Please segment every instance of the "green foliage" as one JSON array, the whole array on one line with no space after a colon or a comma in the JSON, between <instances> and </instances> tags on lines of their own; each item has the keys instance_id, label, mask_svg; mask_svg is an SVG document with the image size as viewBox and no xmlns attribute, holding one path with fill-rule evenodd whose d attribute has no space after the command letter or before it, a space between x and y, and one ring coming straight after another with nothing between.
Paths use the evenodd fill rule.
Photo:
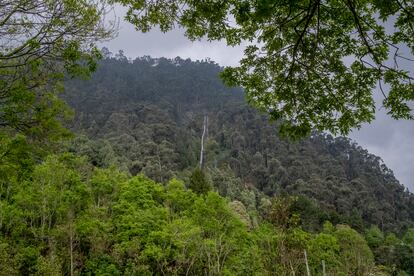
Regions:
<instances>
[{"instance_id":1,"label":"green foliage","mask_svg":"<svg viewBox=\"0 0 414 276\"><path fill-rule=\"evenodd\" d=\"M87 182L93 192L90 203L94 206L77 220L78 237L89 253L87 258L102 264L103 269L115 265L120 273L148 274L152 271L180 274L190 267L190 272L196 274L207 273L204 264L215 247L203 239L206 228L219 226L213 217L220 215L216 210L202 209L211 221L212 226L200 221L194 222L194 203L210 194L206 190L198 195L190 186L192 175L196 166L203 116L208 113L209 125L202 182L207 179L212 188L229 199L228 207L235 218L241 219L248 231L247 244L225 243L228 248L239 248L241 254L230 254L228 266L237 268L210 266L215 271L241 271L248 275L253 269L263 274L280 273L306 273L303 250L307 250L310 267L314 273L321 273L323 259L328 273L353 273L353 269L378 273L364 240L353 231L347 239L356 239L360 244L343 245L334 226L326 226L321 235L322 225L328 219L333 225L348 224L359 232L365 234L374 230L365 228L376 224L384 233L385 239L373 233L367 239L378 265L388 274L403 272L402 265L408 267L410 250L404 245L401 255L397 253L401 244L398 238L389 234L391 230L399 235L413 222L412 194L408 193L381 160L348 139L314 132L310 138L295 143L281 138L277 135L278 124L268 124L267 119L244 105L241 90L227 90L221 85L216 76L220 69L216 64L206 61L193 62L177 58L172 60L143 57L129 62L121 53L114 57L107 53L93 79L87 82L71 81L67 83L67 93L63 96L77 110L77 122L70 126L76 131L88 134L78 138L69 145L69 150L74 153L88 156L89 162L98 167ZM112 165L118 166L139 178L124 186L126 175L118 174ZM144 174L165 185L160 191L140 174ZM131 198L121 194L129 186ZM157 86L156 98L153 97L155 82ZM221 206L212 201L210 206ZM99 268L92 266L89 271Z\"/></svg>"},{"instance_id":2,"label":"green foliage","mask_svg":"<svg viewBox=\"0 0 414 276\"><path fill-rule=\"evenodd\" d=\"M314 132L310 138L295 142L281 138L276 131L280 123L269 124L268 120L243 102L242 90L225 88L217 77L220 67L209 61L192 61L179 58L173 59L142 57L129 62L122 54L114 57L107 53L96 73L89 82L74 80L67 82L64 97L76 111L76 121L71 126L72 130L88 135L79 137L69 146L70 151L82 155L87 155L92 164L105 168L115 165L134 175L142 173L158 182L166 183L173 177L184 179L187 185L197 162L204 115L208 114L209 120L203 171L206 175L210 185L222 195L243 203L250 214L258 211L262 198L285 194L300 196L292 208L301 215L301 223L306 230L319 231L323 222L329 219L333 224L346 223L361 232L371 225L381 226L382 230L398 233L411 225L414 217L412 194L408 193L384 164L380 158L369 153L347 138Z\"/></svg>"},{"instance_id":3,"label":"green foliage","mask_svg":"<svg viewBox=\"0 0 414 276\"><path fill-rule=\"evenodd\" d=\"M399 244L394 248L399 252L397 256L399 267L407 273L409 274L413 274L414 272L414 228L410 228L405 234L402 239L403 243Z\"/></svg>"},{"instance_id":4,"label":"green foliage","mask_svg":"<svg viewBox=\"0 0 414 276\"><path fill-rule=\"evenodd\" d=\"M414 246L414 228L409 228L411 229L408 229L403 238L404 243L405 243L411 246Z\"/></svg>"},{"instance_id":5,"label":"green foliage","mask_svg":"<svg viewBox=\"0 0 414 276\"><path fill-rule=\"evenodd\" d=\"M10 183L12 183L20 180L30 173L34 165L34 159L35 155L32 146L30 146L25 136L19 135L14 136L14 137L0 131L0 198L7 198L10 187Z\"/></svg>"},{"instance_id":6,"label":"green foliage","mask_svg":"<svg viewBox=\"0 0 414 276\"><path fill-rule=\"evenodd\" d=\"M21 0L13 1L7 0L2 2L2 11L0 15L0 30L2 37L0 44L0 128L13 132L23 133L37 139L52 140L69 134L60 124L72 114L62 100L57 97L62 90L62 81L67 77L86 77L96 69L96 62L101 56L96 47L96 41L111 37L114 27L103 22L107 4L105 1L93 2L86 0L75 1L71 0L48 1L28 0Z\"/></svg>"},{"instance_id":7,"label":"green foliage","mask_svg":"<svg viewBox=\"0 0 414 276\"><path fill-rule=\"evenodd\" d=\"M348 226L344 225L338 225L335 230L333 235L335 236L338 241L340 248L340 270L346 275L352 274L357 275L362 275L370 273L374 267L374 258L372 253L367 243L364 239L363 236Z\"/></svg>"},{"instance_id":8,"label":"green foliage","mask_svg":"<svg viewBox=\"0 0 414 276\"><path fill-rule=\"evenodd\" d=\"M365 238L368 244L371 248L376 248L378 247L384 243L384 235L381 231L377 226L373 225L367 230L365 234Z\"/></svg>"},{"instance_id":9,"label":"green foliage","mask_svg":"<svg viewBox=\"0 0 414 276\"><path fill-rule=\"evenodd\" d=\"M367 270L372 261L372 254L361 236L347 226L327 227L323 233L316 234L308 233L300 228L297 214L291 213L292 198L277 198L267 207L273 225L263 220L254 226L244 220L249 217L241 202L236 204L214 192L199 194L187 189L182 181L173 179L165 185L157 183L142 175L131 177L113 167L105 169L91 167L85 158L80 158L68 153L58 155L50 155L42 163L37 165L22 179L13 184L9 197L2 199L8 208L2 209L2 222L0 226L0 266L4 275L22 274L45 275L90 274L115 275L135 274L212 275L265 275L293 273L300 274L305 272L304 250L308 251L308 261L313 272L320 273L320 260L325 260L328 271L337 273L350 271L358 266L360 272ZM407 267L407 256L402 255L400 264Z\"/></svg>"},{"instance_id":10,"label":"green foliage","mask_svg":"<svg viewBox=\"0 0 414 276\"><path fill-rule=\"evenodd\" d=\"M322 261L325 262L325 266L327 273L335 274L335 273L340 271L339 266L340 268L340 246L338 241L336 237L332 234L322 233L318 233L309 243L309 251L308 249L310 267L312 268L313 274L317 275L322 274Z\"/></svg>"},{"instance_id":11,"label":"green foliage","mask_svg":"<svg viewBox=\"0 0 414 276\"><path fill-rule=\"evenodd\" d=\"M362 232L365 225L375 224L387 229L403 229L412 223L412 195L406 192L378 157L369 154L345 138L314 133L312 137L299 143L293 143L280 139L265 119L242 104L242 92L235 88L230 96L215 77L221 69L211 61L195 62L178 58L172 60L143 57L130 62L121 52L113 59L108 52L102 67L87 87L78 81L68 81L69 94L63 95L79 112L71 128L88 134L65 144L57 151L50 142L66 133L59 125L61 112L67 113L63 104L56 95L63 72L73 76L84 76L94 69L99 53L83 44L82 40L58 42L55 54L62 57L61 63L52 62L58 70L48 71L43 60L30 61L28 78L9 82L12 88L4 88L5 80L0 78L0 86L12 100L0 105L1 126L0 139L0 275L162 275L301 275L305 273L305 252L312 273L320 274L323 260L329 273L337 275L363 275L375 272L373 250L376 262L388 273L413 274L413 231L409 229L401 240L391 233L385 237L375 225L365 231L366 238L348 226L325 223L323 232L318 233L323 221L348 222ZM100 18L96 5L84 6L84 1L62 1L64 10L74 17L72 21L85 27L87 33L96 28ZM199 145L200 119L206 114L211 117L204 170L194 168ZM248 21L248 4L239 7L241 21ZM200 12L204 17L212 14L207 2ZM41 42L32 40L27 44L34 49L41 49ZM16 67L17 57L6 59L3 54L2 59ZM272 13L265 5L258 10L265 16ZM194 38L207 31L201 27L193 32ZM163 11L174 12L174 2L170 2ZM206 32L217 32L224 26L214 25ZM44 78L37 90L29 86ZM63 29L69 22L58 22L54 23ZM227 7L225 3L213 8L219 11ZM166 29L170 28L167 21L158 21ZM21 30L27 30L32 24L25 22ZM26 126L19 128L32 118L37 120ZM60 3L51 1L49 9ZM217 19L227 16L217 12ZM213 185L220 194L210 191ZM297 133L307 129L293 128ZM22 73L6 69L6 73ZM154 86L154 76L160 81ZM13 2L4 2L13 8Z\"/></svg>"},{"instance_id":12,"label":"green foliage","mask_svg":"<svg viewBox=\"0 0 414 276\"><path fill-rule=\"evenodd\" d=\"M10 247L8 243L3 242L2 238L0 241L0 275L2 276L15 275L17 274L17 266L16 261L11 253L11 251Z\"/></svg>"},{"instance_id":13,"label":"green foliage","mask_svg":"<svg viewBox=\"0 0 414 276\"><path fill-rule=\"evenodd\" d=\"M95 203L98 208L103 205L104 206L108 206L117 196L119 187L119 183L124 182L127 178L126 174L118 171L114 166L108 169L103 169L95 168L94 173L90 179L89 184L90 185L92 194L93 194Z\"/></svg>"},{"instance_id":14,"label":"green foliage","mask_svg":"<svg viewBox=\"0 0 414 276\"><path fill-rule=\"evenodd\" d=\"M414 51L413 26L413 4L409 1L319 1L264 1L242 0L218 1L142 1L120 0L115 1L127 7L128 11L125 19L134 25L139 30L146 32L155 26L166 32L178 25L186 30L186 35L192 40L203 38L210 40L224 40L231 46L249 42L238 67L225 69L221 75L227 84L244 87L249 102L261 110L269 114L272 119L282 119L280 131L292 137L302 137L310 134L312 129L327 130L333 133L347 134L350 130L374 119L375 109L373 91L378 83L384 95L383 105L392 117L399 119L410 119L414 117L408 104L414 100L412 71L397 66L411 59ZM406 55L397 52L403 44L411 53ZM394 29L386 31L386 25L393 25ZM387 86L388 92L382 89Z\"/></svg>"},{"instance_id":15,"label":"green foliage","mask_svg":"<svg viewBox=\"0 0 414 276\"><path fill-rule=\"evenodd\" d=\"M267 209L266 215L269 221L275 226L283 230L293 227L297 227L299 225L300 217L296 214L291 212L291 207L296 198L290 197L277 197L272 200L270 205Z\"/></svg>"},{"instance_id":16,"label":"green foliage","mask_svg":"<svg viewBox=\"0 0 414 276\"><path fill-rule=\"evenodd\" d=\"M200 168L196 168L192 173L190 177L190 180L188 188L192 190L194 192L198 194L207 194L210 189L211 191L211 188L209 183L204 173Z\"/></svg>"}]
</instances>

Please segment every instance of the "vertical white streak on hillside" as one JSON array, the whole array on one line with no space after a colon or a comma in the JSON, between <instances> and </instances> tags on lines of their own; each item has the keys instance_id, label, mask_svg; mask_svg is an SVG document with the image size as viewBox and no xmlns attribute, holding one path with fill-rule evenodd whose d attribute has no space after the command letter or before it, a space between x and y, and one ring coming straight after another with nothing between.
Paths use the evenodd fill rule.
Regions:
<instances>
[{"instance_id":1,"label":"vertical white streak on hillside","mask_svg":"<svg viewBox=\"0 0 414 276\"><path fill-rule=\"evenodd\" d=\"M203 165L204 151L204 143L205 137L207 133L208 123L208 116L206 115L204 116L203 127L203 131L201 139L201 143L200 158L200 168L201 170Z\"/></svg>"}]
</instances>

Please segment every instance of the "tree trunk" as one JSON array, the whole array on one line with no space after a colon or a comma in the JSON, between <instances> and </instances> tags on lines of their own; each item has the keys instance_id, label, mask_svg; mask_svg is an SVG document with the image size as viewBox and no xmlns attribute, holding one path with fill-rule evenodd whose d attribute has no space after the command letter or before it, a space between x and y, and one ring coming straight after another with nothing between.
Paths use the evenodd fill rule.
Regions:
<instances>
[{"instance_id":1,"label":"tree trunk","mask_svg":"<svg viewBox=\"0 0 414 276\"><path fill-rule=\"evenodd\" d=\"M69 233L70 239L70 276L73 276L74 274L73 256L73 235L72 226L71 224L69 231L71 232Z\"/></svg>"},{"instance_id":2,"label":"tree trunk","mask_svg":"<svg viewBox=\"0 0 414 276\"><path fill-rule=\"evenodd\" d=\"M308 263L307 253L305 249L304 251L305 263L306 264L307 276L310 276L310 271Z\"/></svg>"}]
</instances>

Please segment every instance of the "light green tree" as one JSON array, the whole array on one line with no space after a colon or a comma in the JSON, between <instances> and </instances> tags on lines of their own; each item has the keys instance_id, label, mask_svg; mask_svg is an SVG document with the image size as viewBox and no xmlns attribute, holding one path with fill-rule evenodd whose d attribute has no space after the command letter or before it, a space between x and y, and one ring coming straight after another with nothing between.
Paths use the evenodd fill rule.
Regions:
<instances>
[{"instance_id":1,"label":"light green tree","mask_svg":"<svg viewBox=\"0 0 414 276\"><path fill-rule=\"evenodd\" d=\"M340 247L339 260L341 264L339 268L339 272L345 273L345 275L365 275L371 272L374 268L374 257L368 245L363 236L353 229L346 225L337 225L335 231L333 235L338 241Z\"/></svg>"},{"instance_id":2,"label":"light green tree","mask_svg":"<svg viewBox=\"0 0 414 276\"><path fill-rule=\"evenodd\" d=\"M376 248L380 246L384 243L384 235L378 227L374 225L372 225L365 233L365 239L370 247L372 248Z\"/></svg>"}]
</instances>

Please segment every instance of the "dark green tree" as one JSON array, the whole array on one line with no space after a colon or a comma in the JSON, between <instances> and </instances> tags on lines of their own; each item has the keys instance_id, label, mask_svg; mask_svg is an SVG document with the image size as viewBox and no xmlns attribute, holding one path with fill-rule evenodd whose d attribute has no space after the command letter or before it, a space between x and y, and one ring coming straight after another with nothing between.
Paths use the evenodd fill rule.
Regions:
<instances>
[{"instance_id":1,"label":"dark green tree","mask_svg":"<svg viewBox=\"0 0 414 276\"><path fill-rule=\"evenodd\" d=\"M188 188L190 189L197 194L206 194L211 190L211 186L207 179L205 174L200 168L196 168L192 173L190 177Z\"/></svg>"}]
</instances>

